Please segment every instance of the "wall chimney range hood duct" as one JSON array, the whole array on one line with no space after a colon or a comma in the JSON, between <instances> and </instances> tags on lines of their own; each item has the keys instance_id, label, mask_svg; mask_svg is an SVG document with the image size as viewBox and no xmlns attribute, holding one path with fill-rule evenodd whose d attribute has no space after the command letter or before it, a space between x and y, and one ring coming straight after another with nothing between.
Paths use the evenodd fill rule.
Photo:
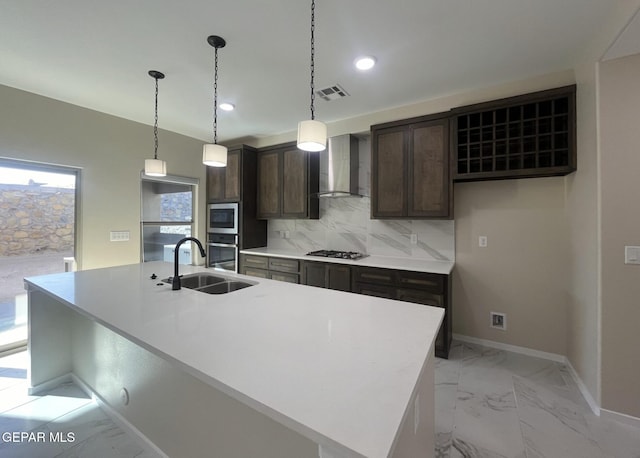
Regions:
<instances>
[{"instance_id":1,"label":"wall chimney range hood duct","mask_svg":"<svg viewBox=\"0 0 640 458\"><path fill-rule=\"evenodd\" d=\"M320 165L319 190L318 197L342 197L357 196L362 197L358 192L358 172L359 156L358 139L350 134L343 135L329 138L326 151L320 153Z\"/></svg>"}]
</instances>

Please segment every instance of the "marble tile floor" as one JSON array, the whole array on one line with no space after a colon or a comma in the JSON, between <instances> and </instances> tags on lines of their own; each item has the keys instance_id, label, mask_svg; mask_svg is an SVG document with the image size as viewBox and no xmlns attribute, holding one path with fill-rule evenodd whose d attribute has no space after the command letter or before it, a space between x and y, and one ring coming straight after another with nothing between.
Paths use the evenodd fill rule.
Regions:
<instances>
[{"instance_id":1,"label":"marble tile floor","mask_svg":"<svg viewBox=\"0 0 640 458\"><path fill-rule=\"evenodd\" d=\"M592 412L564 364L505 351L454 341L449 360L436 359L436 458L640 458L640 429L595 416Z\"/></svg>"},{"instance_id":2,"label":"marble tile floor","mask_svg":"<svg viewBox=\"0 0 640 458\"><path fill-rule=\"evenodd\" d=\"M596 417L591 411L564 365L546 360L455 341L449 359L436 359L436 448L434 457L443 458L640 458L640 430L612 421ZM67 383L38 396L28 396L26 386L27 354L23 352L0 358L0 432L32 432L48 439L52 437L64 438L72 432L75 441L9 443L0 436L0 457L52 458L57 457L134 457L147 458L157 456L134 437L122 430L84 393L73 384Z\"/></svg>"}]
</instances>

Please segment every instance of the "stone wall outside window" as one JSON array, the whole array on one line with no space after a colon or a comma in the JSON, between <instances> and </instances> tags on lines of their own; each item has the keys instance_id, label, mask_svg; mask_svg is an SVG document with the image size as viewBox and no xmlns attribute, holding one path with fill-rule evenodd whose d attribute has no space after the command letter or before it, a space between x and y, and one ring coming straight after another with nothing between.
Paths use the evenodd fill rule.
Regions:
<instances>
[{"instance_id":1,"label":"stone wall outside window","mask_svg":"<svg viewBox=\"0 0 640 458\"><path fill-rule=\"evenodd\" d=\"M36 185L22 185L0 184L0 256L15 256L49 252L64 252L72 251L74 246L75 189L44 187Z\"/></svg>"}]
</instances>

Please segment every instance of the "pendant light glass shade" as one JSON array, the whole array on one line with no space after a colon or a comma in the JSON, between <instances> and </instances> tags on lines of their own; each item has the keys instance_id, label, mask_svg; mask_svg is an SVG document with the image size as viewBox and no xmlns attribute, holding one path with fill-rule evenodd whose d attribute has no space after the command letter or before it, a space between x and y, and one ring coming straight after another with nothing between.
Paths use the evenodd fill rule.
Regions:
<instances>
[{"instance_id":1,"label":"pendant light glass shade","mask_svg":"<svg viewBox=\"0 0 640 458\"><path fill-rule=\"evenodd\" d=\"M327 129L326 125L320 121L314 120L307 120L299 122L298 126L297 147L303 151L316 152L326 150Z\"/></svg>"},{"instance_id":2,"label":"pendant light glass shade","mask_svg":"<svg viewBox=\"0 0 640 458\"><path fill-rule=\"evenodd\" d=\"M167 166L165 161L158 159L158 133L157 129L158 119L158 80L166 76L162 73L151 69L148 73L151 77L155 79L155 108L154 131L154 159L145 159L145 166L144 173L149 176L160 177L166 176L167 172Z\"/></svg>"},{"instance_id":3,"label":"pendant light glass shade","mask_svg":"<svg viewBox=\"0 0 640 458\"><path fill-rule=\"evenodd\" d=\"M213 47L215 48L214 73L214 89L213 112L214 116L213 123L213 136L214 140L213 144L205 144L203 147L203 164L207 166L218 167L226 167L227 163L227 148L217 144L217 104L218 66L218 49L226 46L226 41L221 37L214 35L212 35L207 38L207 42Z\"/></svg>"},{"instance_id":4,"label":"pendant light glass shade","mask_svg":"<svg viewBox=\"0 0 640 458\"><path fill-rule=\"evenodd\" d=\"M219 167L225 167L227 164L227 148L221 145L215 144L205 144L203 147L203 164L208 166Z\"/></svg>"},{"instance_id":5,"label":"pendant light glass shade","mask_svg":"<svg viewBox=\"0 0 640 458\"><path fill-rule=\"evenodd\" d=\"M144 174L150 176L159 177L166 176L167 172L166 162L162 160L156 159L145 159L145 167Z\"/></svg>"}]
</instances>

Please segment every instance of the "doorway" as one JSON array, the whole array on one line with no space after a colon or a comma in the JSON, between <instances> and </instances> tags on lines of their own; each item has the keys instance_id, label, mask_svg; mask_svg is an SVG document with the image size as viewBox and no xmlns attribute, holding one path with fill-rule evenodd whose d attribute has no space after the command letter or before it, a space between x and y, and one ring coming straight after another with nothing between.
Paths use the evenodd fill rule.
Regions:
<instances>
[{"instance_id":1,"label":"doorway","mask_svg":"<svg viewBox=\"0 0 640 458\"><path fill-rule=\"evenodd\" d=\"M0 353L13 351L27 345L27 298L22 278L74 270L76 246L76 215L79 169L69 168L0 158Z\"/></svg>"}]
</instances>

